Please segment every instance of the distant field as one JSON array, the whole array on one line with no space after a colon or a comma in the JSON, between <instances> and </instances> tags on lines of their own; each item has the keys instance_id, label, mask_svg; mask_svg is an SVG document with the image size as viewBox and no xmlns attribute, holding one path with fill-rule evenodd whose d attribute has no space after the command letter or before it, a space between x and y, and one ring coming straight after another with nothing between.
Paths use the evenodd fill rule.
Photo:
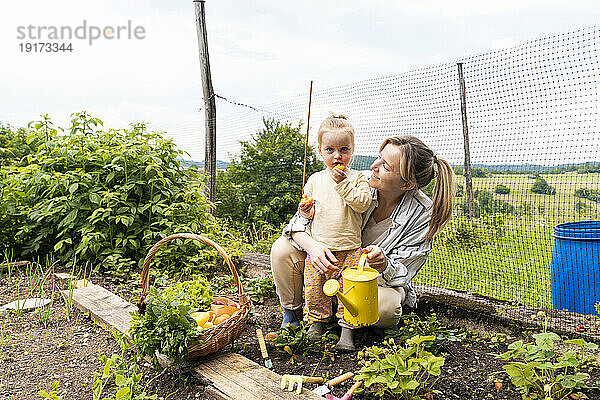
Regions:
<instances>
[{"instance_id":1,"label":"distant field","mask_svg":"<svg viewBox=\"0 0 600 400\"><path fill-rule=\"evenodd\" d=\"M495 174L490 177L482 178L473 178L473 184L474 190L486 190L493 193L495 199L504 200L516 207L526 202L531 204L536 209L535 213L543 221L554 224L558 223L584 219L600 219L600 204L588 200L575 197L573 192L582 187L600 190L600 174L578 174L574 172L559 174L541 174L551 187L556 188L556 195L535 194L530 190L536 180L525 175L503 174ZM498 184L502 184L510 188L510 194L498 194L493 192ZM576 203L580 201L588 206L583 210L576 211ZM465 185L465 177L458 174L457 179L458 184ZM540 205L544 210L540 213ZM464 197L458 201L465 201Z\"/></svg>"},{"instance_id":2,"label":"distant field","mask_svg":"<svg viewBox=\"0 0 600 400\"><path fill-rule=\"evenodd\" d=\"M482 247L474 249L458 248L444 245L438 240L426 264L417 276L416 282L477 293L533 306L551 307L550 266L553 239L552 234L554 226L559 223L587 219L600 219L600 204L573 196L577 188L600 189L600 174L587 174L565 173L563 174L541 174L548 184L556 189L556 195L535 194L529 190L536 180L524 175L495 174L489 177L473 179L474 190L486 190L493 193L494 199L504 200L517 208L525 203L529 203L528 212L519 214L504 216L506 230L503 236L486 241ZM498 194L493 192L498 184L502 184L510 188L510 194ZM464 176L457 176L458 183L464 186ZM579 201L586 205L578 211L575 206ZM464 196L458 201L465 202Z\"/></svg>"}]
</instances>

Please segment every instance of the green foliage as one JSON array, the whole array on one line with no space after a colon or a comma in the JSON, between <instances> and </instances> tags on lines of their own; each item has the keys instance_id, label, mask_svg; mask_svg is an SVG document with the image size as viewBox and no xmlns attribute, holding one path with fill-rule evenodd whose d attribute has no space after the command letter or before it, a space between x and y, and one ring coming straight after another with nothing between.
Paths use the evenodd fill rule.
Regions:
<instances>
[{"instance_id":1,"label":"green foliage","mask_svg":"<svg viewBox=\"0 0 600 400\"><path fill-rule=\"evenodd\" d=\"M235 229L239 231L241 235L248 244L248 251L265 254L269 254L273 242L279 238L283 229L287 222L284 223L276 227L268 223L245 223L243 222L235 224Z\"/></svg>"},{"instance_id":2,"label":"green foliage","mask_svg":"<svg viewBox=\"0 0 600 400\"><path fill-rule=\"evenodd\" d=\"M299 326L287 325L287 326L277 331L277 337L275 340L275 346L287 352L291 355L300 354L305 354L309 351L319 351L329 346L339 338L336 335L331 333L326 333L321 336L321 340L313 342L309 338L307 327L303 323ZM290 349L286 349L287 346Z\"/></svg>"},{"instance_id":3,"label":"green foliage","mask_svg":"<svg viewBox=\"0 0 600 400\"><path fill-rule=\"evenodd\" d=\"M254 223L260 225L267 223L276 226L287 222L296 211L302 192L302 175L304 160L304 137L300 131L300 126L296 127L270 119L264 119L264 127L250 141L242 141L239 160L232 160L226 171L219 173L217 179L217 216L231 218L236 221L243 221L248 224ZM322 168L322 163L318 161L312 148L307 149L306 178Z\"/></svg>"},{"instance_id":4,"label":"green foliage","mask_svg":"<svg viewBox=\"0 0 600 400\"><path fill-rule=\"evenodd\" d=\"M600 190L594 189L589 189L585 187L584 187L577 189L574 194L575 197L584 198L597 203L600 202Z\"/></svg>"},{"instance_id":5,"label":"green foliage","mask_svg":"<svg viewBox=\"0 0 600 400\"><path fill-rule=\"evenodd\" d=\"M502 238L505 233L505 225L504 218L498 213L493 215L486 215L480 218L470 219L465 216L459 216L452 219L438 237L443 244L452 248L452 249L461 251L468 249L480 248L494 239Z\"/></svg>"},{"instance_id":6,"label":"green foliage","mask_svg":"<svg viewBox=\"0 0 600 400\"><path fill-rule=\"evenodd\" d=\"M464 195L464 186L460 184L457 184L456 193L456 197L463 197Z\"/></svg>"},{"instance_id":7,"label":"green foliage","mask_svg":"<svg viewBox=\"0 0 600 400\"><path fill-rule=\"evenodd\" d=\"M27 141L28 131L23 128L14 129L9 125L3 125L0 121L0 166L17 165L21 165L25 162L24 157L34 152L36 147L36 143Z\"/></svg>"},{"instance_id":8,"label":"green foliage","mask_svg":"<svg viewBox=\"0 0 600 400\"><path fill-rule=\"evenodd\" d=\"M52 387L50 392L46 392L45 390L40 390L38 393L41 397L46 399L53 400L63 400L64 396L64 392L62 395L59 395L57 391L59 385L59 381L55 380L52 384Z\"/></svg>"},{"instance_id":9,"label":"green foliage","mask_svg":"<svg viewBox=\"0 0 600 400\"><path fill-rule=\"evenodd\" d=\"M161 293L161 297L165 302L170 304L177 300L181 303L204 311L209 309L213 299L211 286L204 277L200 275L194 275L191 280L180 282L171 286L164 288Z\"/></svg>"},{"instance_id":10,"label":"green foliage","mask_svg":"<svg viewBox=\"0 0 600 400\"><path fill-rule=\"evenodd\" d=\"M180 303L177 297L171 301L166 300L159 291L151 286L146 302L146 312L142 315L136 312L131 313L132 319L129 330L132 339L138 351L151 357L155 366L159 366L155 350L167 356L172 362L180 362L187 358L189 344L201 340L202 333L197 324L189 314L192 309L189 305Z\"/></svg>"},{"instance_id":11,"label":"green foliage","mask_svg":"<svg viewBox=\"0 0 600 400\"><path fill-rule=\"evenodd\" d=\"M103 365L103 369L101 373L94 373L92 387L92 400L154 400L157 398L156 394L152 395L147 395L145 390L140 383L143 375L135 362L129 363L123 359L123 354L114 354L109 357L104 354L99 354L99 360ZM114 383L115 397L107 397L103 396L104 389L112 383Z\"/></svg>"},{"instance_id":12,"label":"green foliage","mask_svg":"<svg viewBox=\"0 0 600 400\"><path fill-rule=\"evenodd\" d=\"M437 318L436 313L431 313L426 320L422 320L416 313L412 312L410 314L402 316L401 321L399 322L397 330L385 330L386 339L393 338L401 343L405 342L409 339L416 336L429 336L434 337L434 340L424 342L424 346L430 351L436 354L445 341L460 341L465 337L466 333L462 330L448 327L442 324Z\"/></svg>"},{"instance_id":13,"label":"green foliage","mask_svg":"<svg viewBox=\"0 0 600 400\"><path fill-rule=\"evenodd\" d=\"M530 190L534 193L541 194L551 195L555 195L556 193L556 189L548 184L546 180L542 177L538 175L537 174L535 183L533 185Z\"/></svg>"},{"instance_id":14,"label":"green foliage","mask_svg":"<svg viewBox=\"0 0 600 400\"><path fill-rule=\"evenodd\" d=\"M578 174L596 173L600 173L600 163L596 162L587 162L582 166L577 166L576 169Z\"/></svg>"},{"instance_id":15,"label":"green foliage","mask_svg":"<svg viewBox=\"0 0 600 400\"><path fill-rule=\"evenodd\" d=\"M375 346L370 347L358 353L359 363L362 367L354 379L364 381L365 388L381 398L392 399L424 399L427 393L436 393L433 388L437 379L432 378L441 375L441 368L446 360L442 357L436 356L426 350L425 342L436 340L434 336L416 336L406 340L407 347L403 348L396 344L393 338L385 341L386 349Z\"/></svg>"},{"instance_id":16,"label":"green foliage","mask_svg":"<svg viewBox=\"0 0 600 400\"><path fill-rule=\"evenodd\" d=\"M485 190L474 190L474 206L475 216L478 217L485 215L501 213L499 214L511 214L515 213L515 206L504 200L494 199L493 193ZM464 215L468 215L468 206L465 198L459 205L461 210Z\"/></svg>"},{"instance_id":17,"label":"green foliage","mask_svg":"<svg viewBox=\"0 0 600 400\"><path fill-rule=\"evenodd\" d=\"M503 367L513 383L524 399L564 399L576 390L589 388L587 382L589 375L580 371L588 364L594 356L585 356L585 350L597 350L598 346L580 339L568 340L563 341L577 346L580 350L569 350L563 356L555 350L556 343L563 340L558 335L552 332L544 332L533 335L535 343L524 343L520 340L511 343L508 347L508 351L496 357L510 362Z\"/></svg>"},{"instance_id":18,"label":"green foliage","mask_svg":"<svg viewBox=\"0 0 600 400\"><path fill-rule=\"evenodd\" d=\"M510 189L506 186L502 184L498 184L495 188L495 193L500 194L510 194Z\"/></svg>"},{"instance_id":19,"label":"green foliage","mask_svg":"<svg viewBox=\"0 0 600 400\"><path fill-rule=\"evenodd\" d=\"M257 303L262 303L265 299L275 297L276 294L274 282L272 277L268 277L264 278L259 278L244 280L249 294L252 300Z\"/></svg>"},{"instance_id":20,"label":"green foliage","mask_svg":"<svg viewBox=\"0 0 600 400\"><path fill-rule=\"evenodd\" d=\"M489 175L489 171L487 168L477 167L471 169L472 177L477 178L484 178L488 176Z\"/></svg>"},{"instance_id":21,"label":"green foliage","mask_svg":"<svg viewBox=\"0 0 600 400\"><path fill-rule=\"evenodd\" d=\"M80 263L111 272L116 278L124 278L140 266L148 249L163 237L176 232L193 232L200 233L218 242L235 256L240 254L239 238L231 236L208 212L209 205L204 192L204 176L193 171L183 169L178 158L182 153L171 140L164 139L161 134L148 132L144 124L134 124L130 130L94 131L101 121L82 112L74 115L68 134L60 134L47 119L34 124L29 140L40 143L35 153L28 155L28 165L1 170L0 178L0 253L12 249L16 252L15 257L29 258L53 252L64 264ZM201 248L197 242L179 240L164 247L155 258L156 265L163 269L186 271L207 268L215 264L218 254L212 249Z\"/></svg>"}]
</instances>

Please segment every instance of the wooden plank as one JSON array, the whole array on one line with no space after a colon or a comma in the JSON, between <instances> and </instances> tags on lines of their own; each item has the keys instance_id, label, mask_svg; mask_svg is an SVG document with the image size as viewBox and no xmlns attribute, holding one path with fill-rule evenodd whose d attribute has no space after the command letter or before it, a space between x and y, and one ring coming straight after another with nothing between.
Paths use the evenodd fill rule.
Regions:
<instances>
[{"instance_id":1,"label":"wooden plank","mask_svg":"<svg viewBox=\"0 0 600 400\"><path fill-rule=\"evenodd\" d=\"M76 307L84 312L89 313L92 320L107 329L115 329L122 333L127 333L131 319L130 312L136 311L137 307L109 291L100 286L92 284L86 287L77 288L72 290L72 302ZM69 298L69 289L61 292L65 298Z\"/></svg>"},{"instance_id":2,"label":"wooden plank","mask_svg":"<svg viewBox=\"0 0 600 400\"><path fill-rule=\"evenodd\" d=\"M280 389L281 376L236 353L230 353L204 362L194 368L194 372L211 381L216 390L226 399L250 399L263 400L272 399L276 400L305 399L323 399L311 391L314 385L305 384L301 394Z\"/></svg>"},{"instance_id":3,"label":"wooden plank","mask_svg":"<svg viewBox=\"0 0 600 400\"><path fill-rule=\"evenodd\" d=\"M77 277L68 273L55 273L54 276L64 282L65 281L71 281L75 280L75 284L72 286L75 288L81 288L89 286L93 284L92 282L86 279L77 279Z\"/></svg>"},{"instance_id":4,"label":"wooden plank","mask_svg":"<svg viewBox=\"0 0 600 400\"><path fill-rule=\"evenodd\" d=\"M0 266L0 270L11 268L16 268L29 265L32 262L28 261L17 261L19 262L1 263Z\"/></svg>"},{"instance_id":5,"label":"wooden plank","mask_svg":"<svg viewBox=\"0 0 600 400\"><path fill-rule=\"evenodd\" d=\"M76 276L72 275L69 273L54 273L54 276L62 281L64 281L76 279Z\"/></svg>"}]
</instances>

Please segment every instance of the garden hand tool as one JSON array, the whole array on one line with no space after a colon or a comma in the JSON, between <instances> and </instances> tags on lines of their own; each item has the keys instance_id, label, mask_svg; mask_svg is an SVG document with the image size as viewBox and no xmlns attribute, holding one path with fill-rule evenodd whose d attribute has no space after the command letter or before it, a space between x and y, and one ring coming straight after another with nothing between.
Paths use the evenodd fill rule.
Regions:
<instances>
[{"instance_id":1,"label":"garden hand tool","mask_svg":"<svg viewBox=\"0 0 600 400\"><path fill-rule=\"evenodd\" d=\"M355 390L359 388L362 384L362 381L357 381L343 396L342 398L338 398L330 394L326 395L327 400L350 400L351 397Z\"/></svg>"},{"instance_id":2,"label":"garden hand tool","mask_svg":"<svg viewBox=\"0 0 600 400\"><path fill-rule=\"evenodd\" d=\"M273 367L271 359L270 359L267 351L265 342L262 331L259 327L256 331L257 336L261 353L262 356L264 360L264 363L265 367L270 369Z\"/></svg>"},{"instance_id":3,"label":"garden hand tool","mask_svg":"<svg viewBox=\"0 0 600 400\"><path fill-rule=\"evenodd\" d=\"M282 376L281 381L281 390L285 390L286 383L288 383L288 391L294 390L294 384L296 384L296 393L300 394L302 389L302 384L306 382L309 383L323 383L323 377L310 377L299 375L286 375L288 374Z\"/></svg>"},{"instance_id":4,"label":"garden hand tool","mask_svg":"<svg viewBox=\"0 0 600 400\"><path fill-rule=\"evenodd\" d=\"M314 393L320 396L322 396L330 392L330 388L344 381L353 377L355 373L349 372L338 376L329 380L322 385L313 390Z\"/></svg>"}]
</instances>

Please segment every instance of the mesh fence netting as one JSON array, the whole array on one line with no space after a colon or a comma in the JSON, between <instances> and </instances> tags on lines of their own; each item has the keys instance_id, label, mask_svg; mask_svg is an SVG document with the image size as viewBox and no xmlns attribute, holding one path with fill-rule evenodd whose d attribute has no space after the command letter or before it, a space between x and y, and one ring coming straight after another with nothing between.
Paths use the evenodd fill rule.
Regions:
<instances>
[{"instance_id":1,"label":"mesh fence netting","mask_svg":"<svg viewBox=\"0 0 600 400\"><path fill-rule=\"evenodd\" d=\"M598 220L600 215L600 136L598 127L600 26L595 26L529 41L516 47L465 57L393 76L381 77L325 89L316 80L312 96L309 143L314 149L318 126L332 111L348 116L356 129L353 169L367 170L378 154L380 143L389 136L412 135L417 137L453 166L457 180L457 196L453 219L436 239L432 253L414 281L420 293L499 316L527 320L539 309L546 309L555 328L584 330L593 334L597 312L594 306L600 299L600 272L598 226L591 223L584 227L587 236L576 238L553 235L556 225L573 221ZM305 94L253 108L240 106L234 112L217 119L217 156L219 169L251 163L254 154L259 182L252 183L253 177L248 174L245 184L224 189L228 184L220 171L216 187L222 199L243 198L250 202L223 207L245 207L237 217L280 224L294 212L301 194L302 176L289 171L301 171L308 104L308 86ZM285 144L293 156L261 161L256 144L271 143L266 131L276 130L278 126L286 126L297 133L297 145ZM469 219L464 172L464 142L459 79L457 63L462 63L466 92L466 109L475 215ZM313 171L323 168L314 154ZM286 211L273 217L273 208ZM237 215L228 208L223 214Z\"/></svg>"}]
</instances>

